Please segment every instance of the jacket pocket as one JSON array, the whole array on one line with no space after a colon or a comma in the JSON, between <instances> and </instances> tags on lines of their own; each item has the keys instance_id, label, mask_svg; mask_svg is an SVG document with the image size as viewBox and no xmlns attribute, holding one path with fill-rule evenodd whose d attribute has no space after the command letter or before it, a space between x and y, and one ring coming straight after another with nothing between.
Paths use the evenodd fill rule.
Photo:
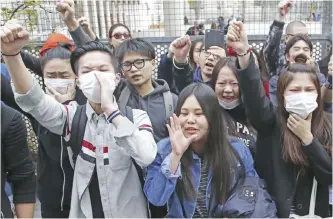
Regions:
<instances>
[{"instance_id":1,"label":"jacket pocket","mask_svg":"<svg viewBox=\"0 0 333 219\"><path fill-rule=\"evenodd\" d=\"M132 161L131 158L125 150L121 148L110 148L109 146L108 154L109 164L112 170L120 170L128 168L131 164Z\"/></svg>"}]
</instances>

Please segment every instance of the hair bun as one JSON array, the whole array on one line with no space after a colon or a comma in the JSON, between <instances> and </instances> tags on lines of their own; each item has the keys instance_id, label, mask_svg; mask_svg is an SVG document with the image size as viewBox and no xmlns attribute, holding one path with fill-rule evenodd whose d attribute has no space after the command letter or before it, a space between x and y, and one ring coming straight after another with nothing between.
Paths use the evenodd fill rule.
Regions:
<instances>
[{"instance_id":1,"label":"hair bun","mask_svg":"<svg viewBox=\"0 0 333 219\"><path fill-rule=\"evenodd\" d=\"M304 54L300 54L295 57L295 62L301 64L306 64L306 63L308 59Z\"/></svg>"}]
</instances>

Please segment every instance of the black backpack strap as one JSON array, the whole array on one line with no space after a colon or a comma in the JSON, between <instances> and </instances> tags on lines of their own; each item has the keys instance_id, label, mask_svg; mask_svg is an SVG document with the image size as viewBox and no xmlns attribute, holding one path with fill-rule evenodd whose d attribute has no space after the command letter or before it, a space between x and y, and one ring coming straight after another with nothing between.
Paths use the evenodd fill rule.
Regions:
<instances>
[{"instance_id":1,"label":"black backpack strap","mask_svg":"<svg viewBox=\"0 0 333 219\"><path fill-rule=\"evenodd\" d=\"M78 107L75 113L72 123L71 130L71 134L69 142L71 148L73 153L73 161L75 165L76 159L76 158L81 150L82 146L82 143L84 136L86 125L88 119L86 115L86 104L78 106Z\"/></svg>"}]
</instances>

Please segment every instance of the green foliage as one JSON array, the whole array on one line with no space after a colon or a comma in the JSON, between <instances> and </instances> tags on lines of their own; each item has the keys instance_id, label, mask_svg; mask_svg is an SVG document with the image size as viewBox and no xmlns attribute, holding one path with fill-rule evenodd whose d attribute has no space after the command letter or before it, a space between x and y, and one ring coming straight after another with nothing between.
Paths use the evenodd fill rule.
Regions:
<instances>
[{"instance_id":1,"label":"green foliage","mask_svg":"<svg viewBox=\"0 0 333 219\"><path fill-rule=\"evenodd\" d=\"M19 19L23 17L25 18L25 22L24 23L26 26L28 31L33 31L36 27L38 20L38 14L36 9L42 7L42 2L37 0L25 0L15 8L11 9L4 7L1 8L3 22L7 22L9 20L14 19L21 20Z\"/></svg>"}]
</instances>

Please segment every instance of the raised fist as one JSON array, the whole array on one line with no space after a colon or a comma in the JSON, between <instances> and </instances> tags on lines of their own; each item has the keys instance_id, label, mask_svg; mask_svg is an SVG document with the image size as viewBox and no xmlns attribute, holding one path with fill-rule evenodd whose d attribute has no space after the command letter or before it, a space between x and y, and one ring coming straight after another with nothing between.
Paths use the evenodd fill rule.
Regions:
<instances>
[{"instance_id":1,"label":"raised fist","mask_svg":"<svg viewBox=\"0 0 333 219\"><path fill-rule=\"evenodd\" d=\"M69 22L73 22L71 21L75 20L75 16L74 1L72 0L60 0L62 1L58 1L56 8L59 13L59 14L61 18L65 23Z\"/></svg>"},{"instance_id":2,"label":"raised fist","mask_svg":"<svg viewBox=\"0 0 333 219\"><path fill-rule=\"evenodd\" d=\"M78 19L79 24L81 25L85 32L87 32L88 29L89 31L90 27L89 21L86 17L82 17Z\"/></svg>"},{"instance_id":3,"label":"raised fist","mask_svg":"<svg viewBox=\"0 0 333 219\"><path fill-rule=\"evenodd\" d=\"M170 46L169 50L170 50L173 52L174 56L176 62L181 63L185 63L191 47L191 41L189 36L187 35L184 36L173 41Z\"/></svg>"},{"instance_id":4,"label":"raised fist","mask_svg":"<svg viewBox=\"0 0 333 219\"><path fill-rule=\"evenodd\" d=\"M287 14L292 6L292 0L282 0L278 5L280 16L283 17Z\"/></svg>"},{"instance_id":5,"label":"raised fist","mask_svg":"<svg viewBox=\"0 0 333 219\"><path fill-rule=\"evenodd\" d=\"M29 43L29 32L28 32L19 24L17 20L9 20L5 25L0 28L1 42L1 51L6 55L14 55L20 52L20 51L25 45Z\"/></svg>"},{"instance_id":6,"label":"raised fist","mask_svg":"<svg viewBox=\"0 0 333 219\"><path fill-rule=\"evenodd\" d=\"M240 21L235 21L235 20L230 23L227 34L227 41L228 45L232 47L238 54L243 54L247 52L249 48L248 39L245 30L244 24Z\"/></svg>"}]
</instances>

